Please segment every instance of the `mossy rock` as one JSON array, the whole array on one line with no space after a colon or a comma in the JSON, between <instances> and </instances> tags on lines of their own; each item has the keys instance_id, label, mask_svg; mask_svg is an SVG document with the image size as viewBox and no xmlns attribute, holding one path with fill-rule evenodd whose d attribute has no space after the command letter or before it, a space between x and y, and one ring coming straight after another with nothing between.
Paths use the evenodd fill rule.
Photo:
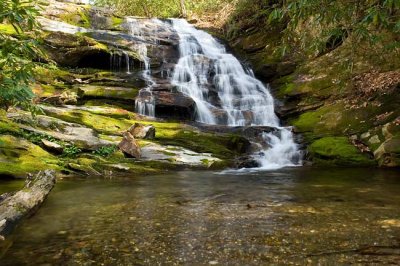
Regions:
<instances>
[{"instance_id":1,"label":"mossy rock","mask_svg":"<svg viewBox=\"0 0 400 266\"><path fill-rule=\"evenodd\" d=\"M315 165L328 166L375 166L376 162L367 154L362 153L354 146L350 143L347 137L325 137L315 141L309 146L308 150L313 161Z\"/></svg>"},{"instance_id":2,"label":"mossy rock","mask_svg":"<svg viewBox=\"0 0 400 266\"><path fill-rule=\"evenodd\" d=\"M113 99L125 101L134 101L134 100L138 94L139 89L133 88L117 87L103 86L85 85L78 88L78 93L79 97L89 99L103 98L108 99Z\"/></svg>"},{"instance_id":3,"label":"mossy rock","mask_svg":"<svg viewBox=\"0 0 400 266\"><path fill-rule=\"evenodd\" d=\"M36 172L40 170L50 169L61 170L60 161L54 156L50 154L38 146L31 143L26 140L9 135L0 135L0 175L4 175L16 177L22 177L29 172Z\"/></svg>"},{"instance_id":4,"label":"mossy rock","mask_svg":"<svg viewBox=\"0 0 400 266\"><path fill-rule=\"evenodd\" d=\"M10 133L14 135L19 135L21 131L18 125L7 118L6 115L5 111L0 110L0 134Z\"/></svg>"}]
</instances>

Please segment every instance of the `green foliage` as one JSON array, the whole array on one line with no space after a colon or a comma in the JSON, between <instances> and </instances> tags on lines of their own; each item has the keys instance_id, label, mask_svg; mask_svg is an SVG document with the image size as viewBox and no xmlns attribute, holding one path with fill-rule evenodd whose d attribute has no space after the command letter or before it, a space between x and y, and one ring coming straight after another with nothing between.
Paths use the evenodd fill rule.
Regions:
<instances>
[{"instance_id":1,"label":"green foliage","mask_svg":"<svg viewBox=\"0 0 400 266\"><path fill-rule=\"evenodd\" d=\"M45 134L37 133L33 132L23 131L22 133L22 137L23 137L32 143L36 144L37 145L42 145L42 140L44 139L62 146L63 148L63 154L61 154L65 157L69 157L74 158L78 154L82 152L82 150L73 144L68 142L61 141L49 135Z\"/></svg>"},{"instance_id":2,"label":"green foliage","mask_svg":"<svg viewBox=\"0 0 400 266\"><path fill-rule=\"evenodd\" d=\"M175 17L180 15L180 7L178 1L170 0L159 1L157 0L95 0L96 5L113 7L119 14L124 15L131 15L147 17Z\"/></svg>"},{"instance_id":3,"label":"green foliage","mask_svg":"<svg viewBox=\"0 0 400 266\"><path fill-rule=\"evenodd\" d=\"M330 1L326 0L289 0L285 1L269 0L259 0L251 1L240 0L234 13L227 27L230 37L235 37L246 29L254 27L267 29L278 28L281 36L282 45L279 50L282 55L290 53L312 57L317 56L338 46L346 40L352 45L352 57L358 44L362 42L368 42L372 45L383 44L382 34L386 32L395 36L400 32L400 0L357 0L353 1L341 0ZM395 49L399 47L399 42L384 44L388 48Z\"/></svg>"},{"instance_id":4,"label":"green foliage","mask_svg":"<svg viewBox=\"0 0 400 266\"><path fill-rule=\"evenodd\" d=\"M8 31L0 31L0 107L6 110L10 107L16 105L25 107L33 111L31 100L35 97L29 85L33 82L35 64L31 60L36 59L38 54L41 54L38 48L38 42L31 36L39 26L36 20L38 14L38 10L36 6L35 1L31 0L19 1L21 0L2 0L0 3L0 24L7 25ZM10 25L15 32L10 31Z\"/></svg>"},{"instance_id":5,"label":"green foliage","mask_svg":"<svg viewBox=\"0 0 400 266\"><path fill-rule=\"evenodd\" d=\"M74 145L70 144L70 145L65 146L63 150L63 156L68 157L76 157L76 155L82 152L82 150Z\"/></svg>"},{"instance_id":6,"label":"green foliage","mask_svg":"<svg viewBox=\"0 0 400 266\"><path fill-rule=\"evenodd\" d=\"M40 140L44 139L58 144L63 145L63 143L55 139L54 137L44 134L37 133L33 132L23 131L22 134L23 137L31 142L35 144L39 145L43 142Z\"/></svg>"},{"instance_id":7,"label":"green foliage","mask_svg":"<svg viewBox=\"0 0 400 266\"><path fill-rule=\"evenodd\" d=\"M148 17L160 17L164 18L173 17L185 17L187 12L190 14L203 14L207 12L215 12L220 8L221 4L234 1L235 0L184 0L186 1L178 0L109 0L95 0L96 5L113 7L120 15L130 15Z\"/></svg>"},{"instance_id":8,"label":"green foliage","mask_svg":"<svg viewBox=\"0 0 400 266\"><path fill-rule=\"evenodd\" d=\"M109 146L103 146L94 151L93 150L93 154L98 155L103 157L107 157L114 153L117 149L117 147L116 145L113 145Z\"/></svg>"}]
</instances>

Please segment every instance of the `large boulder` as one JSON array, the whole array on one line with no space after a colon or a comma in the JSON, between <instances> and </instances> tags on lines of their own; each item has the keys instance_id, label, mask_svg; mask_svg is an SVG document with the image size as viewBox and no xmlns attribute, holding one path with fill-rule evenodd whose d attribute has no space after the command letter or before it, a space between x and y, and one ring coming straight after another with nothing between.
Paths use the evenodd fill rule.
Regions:
<instances>
[{"instance_id":1,"label":"large boulder","mask_svg":"<svg viewBox=\"0 0 400 266\"><path fill-rule=\"evenodd\" d=\"M194 120L195 116L196 105L193 99L179 92L175 93L171 92L158 91L153 93L155 101L155 113L157 117L182 119L189 120Z\"/></svg>"},{"instance_id":2,"label":"large boulder","mask_svg":"<svg viewBox=\"0 0 400 266\"><path fill-rule=\"evenodd\" d=\"M124 132L122 141L120 142L118 146L121 151L123 152L126 157L139 159L140 157L141 159L141 149L139 145L135 139L132 135L132 134L128 132Z\"/></svg>"}]
</instances>

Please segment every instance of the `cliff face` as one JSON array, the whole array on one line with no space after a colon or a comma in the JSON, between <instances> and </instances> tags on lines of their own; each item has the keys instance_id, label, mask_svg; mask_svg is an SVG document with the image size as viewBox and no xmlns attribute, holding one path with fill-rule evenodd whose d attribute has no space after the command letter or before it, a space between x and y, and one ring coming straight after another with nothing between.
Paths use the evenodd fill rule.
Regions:
<instances>
[{"instance_id":1,"label":"cliff face","mask_svg":"<svg viewBox=\"0 0 400 266\"><path fill-rule=\"evenodd\" d=\"M328 53L300 61L294 57L287 56L283 59L276 57L273 52L279 44L280 30L266 29L255 25L248 30L242 29L242 34L232 39L226 36L234 51L253 66L256 74L266 82L270 83L279 108L279 115L286 123L295 127L296 132L301 135L308 152L307 158L315 164L320 165L356 166L375 165L390 167L400 166L400 59L398 50L387 50L382 47L373 52L367 44L362 44L356 47L351 47L350 41L346 40ZM351 74L346 68L352 49L356 49L353 59L354 70Z\"/></svg>"}]
</instances>

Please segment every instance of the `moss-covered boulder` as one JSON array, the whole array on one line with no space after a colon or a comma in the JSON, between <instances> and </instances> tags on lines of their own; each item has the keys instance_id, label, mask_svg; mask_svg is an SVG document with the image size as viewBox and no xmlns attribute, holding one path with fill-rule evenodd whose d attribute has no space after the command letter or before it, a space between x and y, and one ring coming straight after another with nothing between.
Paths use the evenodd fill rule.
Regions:
<instances>
[{"instance_id":1,"label":"moss-covered boulder","mask_svg":"<svg viewBox=\"0 0 400 266\"><path fill-rule=\"evenodd\" d=\"M309 152L312 159L315 165L334 166L375 166L376 164L374 160L370 158L370 155L361 153L355 146L351 144L347 137L324 137L313 142L309 147Z\"/></svg>"},{"instance_id":2,"label":"moss-covered boulder","mask_svg":"<svg viewBox=\"0 0 400 266\"><path fill-rule=\"evenodd\" d=\"M8 135L0 135L0 175L3 175L17 177L22 177L29 172L36 172L40 170L50 169L54 169L58 170L61 169L59 160L54 156L44 150L40 147L24 139Z\"/></svg>"}]
</instances>

